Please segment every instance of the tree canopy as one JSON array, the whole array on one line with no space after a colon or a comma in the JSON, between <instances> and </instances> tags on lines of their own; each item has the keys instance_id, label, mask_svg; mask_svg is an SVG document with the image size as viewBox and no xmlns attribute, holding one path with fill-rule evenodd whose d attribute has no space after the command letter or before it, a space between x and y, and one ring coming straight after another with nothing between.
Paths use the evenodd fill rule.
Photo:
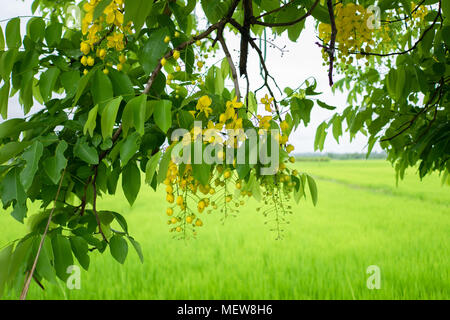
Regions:
<instances>
[{"instance_id":1,"label":"tree canopy","mask_svg":"<svg viewBox=\"0 0 450 320\"><path fill-rule=\"evenodd\" d=\"M376 142L386 152L400 179L408 167L417 167L420 178L437 171L444 181L449 181L450 131L449 85L450 75L450 2L445 0L423 0L417 3L407 0L294 0L290 1L268 0L35 0L32 5L33 17L12 17L0 33L0 114L4 120L0 125L0 195L3 206L19 222L27 221L30 231L25 237L13 241L0 251L0 296L4 290L20 290L24 299L31 282L67 280L66 268L74 263L73 256L83 268L89 269L89 252L108 250L119 263L124 263L130 243L142 259L140 244L129 234L126 219L118 212L97 210L97 198L105 194L116 194L119 180L126 198L132 206L144 183L155 189L165 187L169 230L178 238L194 237L205 222L203 211L216 211L225 218L234 214L251 196L261 201L263 213L279 239L292 209L288 199L299 201L308 195L315 205L318 199L316 182L309 174L291 169L294 148L289 142L289 135L302 124L309 125L312 108L337 109L320 100L316 79L310 78L286 88L279 87L265 58L266 48L254 39L286 34L290 41L297 42L308 19L313 21L331 89L348 92L347 108L318 126L314 144L316 150L323 150L326 134L331 133L338 143L345 130L353 137L360 132L367 137L369 155ZM265 136L270 155L276 154L277 169L271 174L262 173L270 166L261 155L254 162L249 155L255 146L245 130L254 130L258 136ZM171 152L185 146L211 153L215 161L176 163ZM264 85L254 89L247 74L248 53L254 50L258 56ZM25 117L8 119L8 100L17 94ZM231 54L226 37L229 30L241 38L239 55ZM239 147L245 152L244 161L227 161L228 154L237 155ZM207 63L209 56L220 52L225 58L214 65ZM41 212L28 213L29 201L40 203ZM207 26L201 29L198 14L207 19ZM187 134L171 139L178 129L184 129ZM35 103L44 106L37 112L29 112ZM20 26L25 23L27 32L22 36ZM196 144L197 135L204 135L201 144Z\"/></svg>"}]
</instances>

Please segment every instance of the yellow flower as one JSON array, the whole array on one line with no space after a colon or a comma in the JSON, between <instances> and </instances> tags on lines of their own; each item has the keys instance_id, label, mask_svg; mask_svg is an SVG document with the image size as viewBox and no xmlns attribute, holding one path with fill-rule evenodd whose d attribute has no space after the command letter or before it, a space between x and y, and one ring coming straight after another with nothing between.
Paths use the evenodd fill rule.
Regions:
<instances>
[{"instance_id":1,"label":"yellow flower","mask_svg":"<svg viewBox=\"0 0 450 320\"><path fill-rule=\"evenodd\" d=\"M204 112L206 117L209 117L209 114L212 113L212 108L211 110L210 106L212 103L212 101L210 97L206 95L204 96L202 96L198 101L196 108L198 110L201 112L203 111Z\"/></svg>"},{"instance_id":2,"label":"yellow flower","mask_svg":"<svg viewBox=\"0 0 450 320\"><path fill-rule=\"evenodd\" d=\"M288 125L287 121L283 121L280 123L280 127L283 132L287 131L289 128L289 123Z\"/></svg>"},{"instance_id":3,"label":"yellow flower","mask_svg":"<svg viewBox=\"0 0 450 320\"><path fill-rule=\"evenodd\" d=\"M176 60L180 58L180 52L178 50L174 50L173 53L173 58Z\"/></svg>"},{"instance_id":4,"label":"yellow flower","mask_svg":"<svg viewBox=\"0 0 450 320\"><path fill-rule=\"evenodd\" d=\"M234 117L235 116L235 112L234 108L227 108L226 112L225 113L226 119L230 119Z\"/></svg>"},{"instance_id":5,"label":"yellow flower","mask_svg":"<svg viewBox=\"0 0 450 320\"><path fill-rule=\"evenodd\" d=\"M171 40L169 36L167 36L164 38L164 42L167 43L171 41L169 40Z\"/></svg>"},{"instance_id":6,"label":"yellow flower","mask_svg":"<svg viewBox=\"0 0 450 320\"><path fill-rule=\"evenodd\" d=\"M95 59L90 56L90 57L87 58L87 65L89 66L93 66L95 63Z\"/></svg>"},{"instance_id":7,"label":"yellow flower","mask_svg":"<svg viewBox=\"0 0 450 320\"><path fill-rule=\"evenodd\" d=\"M286 150L289 154L290 153L294 150L294 146L290 145L289 144L286 148Z\"/></svg>"},{"instance_id":8,"label":"yellow flower","mask_svg":"<svg viewBox=\"0 0 450 320\"><path fill-rule=\"evenodd\" d=\"M84 42L83 41L80 45L80 49L82 53L83 52L84 55L88 55L90 51L90 45L88 43Z\"/></svg>"},{"instance_id":9,"label":"yellow flower","mask_svg":"<svg viewBox=\"0 0 450 320\"><path fill-rule=\"evenodd\" d=\"M226 107L229 108L241 108L243 105L243 103L237 101L238 98L239 97L235 96L232 101L228 101L226 104Z\"/></svg>"},{"instance_id":10,"label":"yellow flower","mask_svg":"<svg viewBox=\"0 0 450 320\"><path fill-rule=\"evenodd\" d=\"M107 53L105 49L100 49L99 51L98 49L97 56L102 60L104 60L106 56Z\"/></svg>"},{"instance_id":11,"label":"yellow flower","mask_svg":"<svg viewBox=\"0 0 450 320\"><path fill-rule=\"evenodd\" d=\"M81 59L81 64L85 66L87 66L88 63L87 62L88 58L85 56L84 55Z\"/></svg>"},{"instance_id":12,"label":"yellow flower","mask_svg":"<svg viewBox=\"0 0 450 320\"><path fill-rule=\"evenodd\" d=\"M160 62L163 67L166 63L168 61L163 57Z\"/></svg>"}]
</instances>

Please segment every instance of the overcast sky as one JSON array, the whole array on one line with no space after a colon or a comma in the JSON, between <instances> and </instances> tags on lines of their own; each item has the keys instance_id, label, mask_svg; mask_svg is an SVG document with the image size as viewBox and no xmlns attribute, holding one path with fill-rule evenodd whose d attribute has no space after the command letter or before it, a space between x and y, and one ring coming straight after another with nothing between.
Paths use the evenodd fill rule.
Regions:
<instances>
[{"instance_id":1,"label":"overcast sky","mask_svg":"<svg viewBox=\"0 0 450 320\"><path fill-rule=\"evenodd\" d=\"M281 89L288 86L295 89L308 77L315 77L318 83L317 91L324 93L318 98L331 105L336 106L338 111L344 110L346 106L346 95L341 93L333 94L328 85L327 67L322 66L322 56L320 48L314 44L317 40L313 30L312 19L308 18L305 29L296 43L291 42L285 35L274 40L275 44L280 47L286 46L284 56L278 49L268 48L266 63L272 76L276 79ZM313 152L313 147L316 128L321 122L330 118L334 112L317 107L313 107L310 124L307 129L300 125L297 131L291 134L290 141L295 147L295 152ZM324 152L363 152L367 150L366 146L367 142L366 138L360 134L350 143L348 134L345 134L339 146L330 133L326 139ZM0 12L0 21L18 16L26 16L31 15L31 6L32 0L2 0L2 8ZM258 88L261 80L258 56L254 50L249 57L249 80L253 83L252 88ZM23 115L16 94L10 101L8 117L19 117ZM239 59L239 38L231 36L226 39L235 62ZM243 78L239 83L245 93L245 80ZM25 31L26 18L22 22L22 35ZM1 22L1 26L5 31L6 22ZM379 147L375 146L374 151L380 151ZM335 80L339 79L339 75L335 75Z\"/></svg>"}]
</instances>

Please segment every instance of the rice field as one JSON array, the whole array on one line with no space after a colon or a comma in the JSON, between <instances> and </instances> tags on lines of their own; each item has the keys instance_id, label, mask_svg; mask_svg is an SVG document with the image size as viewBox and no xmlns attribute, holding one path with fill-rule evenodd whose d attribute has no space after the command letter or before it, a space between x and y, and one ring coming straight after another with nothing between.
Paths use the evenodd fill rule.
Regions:
<instances>
[{"instance_id":1,"label":"rice field","mask_svg":"<svg viewBox=\"0 0 450 320\"><path fill-rule=\"evenodd\" d=\"M81 290L68 290L62 281L59 286L45 284L45 292L33 284L29 294L29 299L450 299L450 187L442 187L438 176L427 177L421 182L412 170L396 188L394 169L385 160L304 162L296 164L297 168L315 177L319 188L319 202L315 208L309 199L293 206L294 214L288 218L290 223L285 229L283 240L275 240L275 235L265 223L266 219L256 210L257 202L251 201L242 208L239 216L228 218L223 225L218 212L205 216L204 224L195 240L174 240L168 231L164 191L156 192L144 185L134 206L130 207L121 193L114 197L105 197L99 204L100 209L114 208L128 219L130 234L142 244L145 261L142 265L132 248L123 267L114 260L107 250L103 255L93 252L89 272L81 271ZM0 247L26 232L26 227L19 224L3 211L0 215ZM374 265L380 269L380 289L367 288L367 268Z\"/></svg>"}]
</instances>

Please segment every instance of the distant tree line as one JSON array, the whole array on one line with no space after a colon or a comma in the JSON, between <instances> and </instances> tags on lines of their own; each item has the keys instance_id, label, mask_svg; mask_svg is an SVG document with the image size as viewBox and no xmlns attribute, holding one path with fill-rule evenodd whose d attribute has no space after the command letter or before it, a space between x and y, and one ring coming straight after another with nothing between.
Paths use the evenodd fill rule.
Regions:
<instances>
[{"instance_id":1,"label":"distant tree line","mask_svg":"<svg viewBox=\"0 0 450 320\"><path fill-rule=\"evenodd\" d=\"M344 160L367 159L386 159L386 153L382 152L372 152L368 158L366 153L302 153L296 154L297 161L330 161L331 159Z\"/></svg>"}]
</instances>

